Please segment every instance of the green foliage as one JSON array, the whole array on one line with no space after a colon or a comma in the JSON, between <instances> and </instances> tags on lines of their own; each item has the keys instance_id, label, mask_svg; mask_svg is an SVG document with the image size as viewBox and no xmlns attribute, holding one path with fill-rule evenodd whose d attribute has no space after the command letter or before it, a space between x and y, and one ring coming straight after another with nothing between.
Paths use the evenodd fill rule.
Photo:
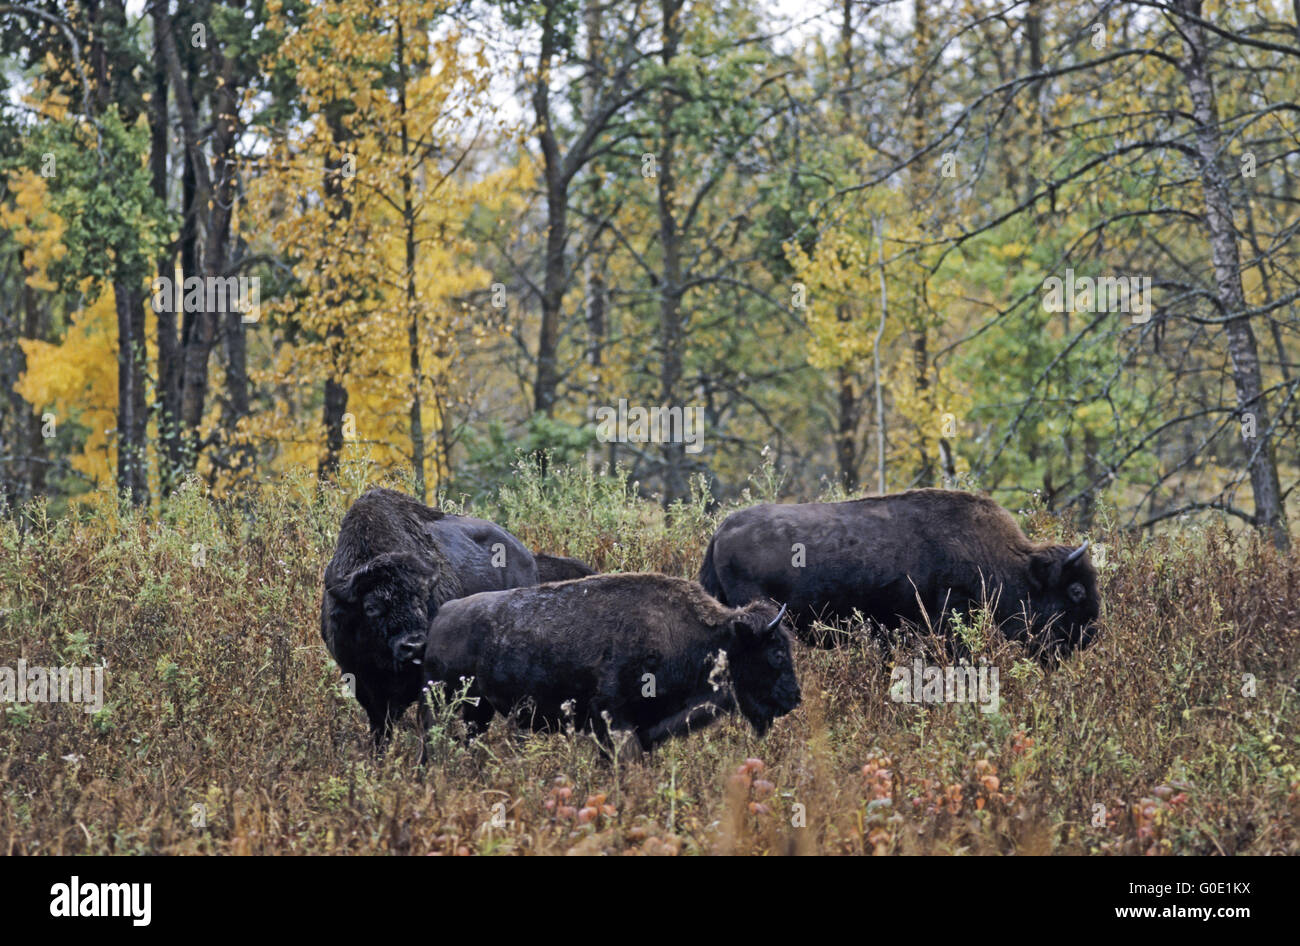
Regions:
<instances>
[{"instance_id":1,"label":"green foliage","mask_svg":"<svg viewBox=\"0 0 1300 946\"><path fill-rule=\"evenodd\" d=\"M532 414L517 435L512 435L503 421L493 419L482 432L467 431L466 460L458 467L456 479L444 492L450 496L468 495L480 500L489 497L498 489L512 480L520 469L540 464L548 468L553 465L571 465L582 461L586 452L596 441L596 432L589 426L577 427L552 419L541 413Z\"/></svg>"},{"instance_id":2,"label":"green foliage","mask_svg":"<svg viewBox=\"0 0 1300 946\"><path fill-rule=\"evenodd\" d=\"M693 480L690 498L673 504L666 510L639 494L639 484L631 481L628 471L621 468L612 473L594 472L585 466L549 467L546 475L540 475L532 464L525 460L518 465L511 483L500 488L497 500L486 508L533 549L572 555L589 562L605 562L604 571L659 571L693 577L699 563L691 550L706 541L715 521L706 511L711 501L703 477Z\"/></svg>"},{"instance_id":3,"label":"green foliage","mask_svg":"<svg viewBox=\"0 0 1300 946\"><path fill-rule=\"evenodd\" d=\"M576 0L502 0L499 5L505 22L514 29L550 32L552 48L557 55L569 54L573 52L583 5Z\"/></svg>"},{"instance_id":4,"label":"green foliage","mask_svg":"<svg viewBox=\"0 0 1300 946\"><path fill-rule=\"evenodd\" d=\"M133 287L142 285L168 235L168 217L151 188L150 174L145 158L148 151L148 130L143 121L128 127L115 108L110 106L100 118L95 128L77 121L50 123L33 129L18 165L40 169L47 153L53 156L55 172L49 181L51 209L65 221L66 254L53 266L54 274L70 292L87 276L106 282L123 282Z\"/></svg>"}]
</instances>

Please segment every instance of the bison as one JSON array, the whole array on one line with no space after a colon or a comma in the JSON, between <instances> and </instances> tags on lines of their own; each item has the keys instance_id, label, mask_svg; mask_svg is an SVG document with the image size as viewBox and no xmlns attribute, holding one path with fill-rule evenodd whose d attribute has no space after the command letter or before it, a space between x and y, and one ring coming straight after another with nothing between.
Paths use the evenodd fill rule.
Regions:
<instances>
[{"instance_id":1,"label":"bison","mask_svg":"<svg viewBox=\"0 0 1300 946\"><path fill-rule=\"evenodd\" d=\"M570 580L590 576L596 574L595 570L585 563L575 558L548 555L540 553L535 553L539 583Z\"/></svg>"},{"instance_id":2,"label":"bison","mask_svg":"<svg viewBox=\"0 0 1300 946\"><path fill-rule=\"evenodd\" d=\"M1007 637L1022 641L1045 661L1090 643L1100 609L1096 573L1083 546L1039 545L1028 540L1010 514L989 498L962 491L919 489L837 503L758 505L729 515L712 536L698 580L719 602L732 607L770 598L788 602L799 636L812 643L827 643L827 638L811 632L814 620L851 618L856 610L876 625L891 627L901 622L943 622L951 612L966 612L987 602Z\"/></svg>"},{"instance_id":3,"label":"bison","mask_svg":"<svg viewBox=\"0 0 1300 946\"><path fill-rule=\"evenodd\" d=\"M644 751L671 737L697 729L738 708L759 735L801 702L788 634L782 625L785 609L760 600L739 609L723 607L694 582L659 574L596 575L575 581L473 595L445 604L430 624L424 667L426 679L458 689L466 681L466 699L458 704L471 733L483 729L495 713L512 716L519 724L535 730L591 727L606 753L611 749L613 732L632 731Z\"/></svg>"},{"instance_id":4,"label":"bison","mask_svg":"<svg viewBox=\"0 0 1300 946\"><path fill-rule=\"evenodd\" d=\"M336 550L325 571L321 615L321 636L344 674L351 675L355 694L366 713L376 748L382 748L395 722L419 696L423 682L420 668L429 621L447 601L478 592L538 583L537 568L532 555L514 536L489 521L443 513L392 489L372 489L356 500L343 519Z\"/></svg>"}]
</instances>

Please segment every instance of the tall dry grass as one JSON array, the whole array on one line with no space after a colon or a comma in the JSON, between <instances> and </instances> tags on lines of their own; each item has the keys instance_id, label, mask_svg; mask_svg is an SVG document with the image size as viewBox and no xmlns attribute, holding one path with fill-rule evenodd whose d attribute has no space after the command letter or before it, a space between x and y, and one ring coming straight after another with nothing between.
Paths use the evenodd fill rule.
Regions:
<instances>
[{"instance_id":1,"label":"tall dry grass","mask_svg":"<svg viewBox=\"0 0 1300 946\"><path fill-rule=\"evenodd\" d=\"M352 490L282 481L241 505L213 505L192 482L153 519L107 505L54 521L32 506L0 522L0 666L107 664L106 706L93 715L71 705L7 704L0 715L0 853L829 853L1298 853L1300 743L1300 561L1216 526L1146 540L1102 526L1104 625L1099 643L1048 672L978 625L967 634L975 655L999 670L1000 710L989 714L972 705L912 705L890 699L890 667L911 662L919 645L884 646L863 640L842 649L796 651L805 701L760 743L739 719L665 746L649 760L605 762L585 735L521 736L497 721L485 739L465 747L445 719L432 732L433 765L418 772L414 727L404 730L382 762L370 758L363 713L345 693L317 632L320 577ZM576 555L604 570L656 570L693 576L716 519L701 491L666 517L621 478L568 473L542 481L524 472L481 514L496 518L537 549ZM1027 517L1031 534L1056 536L1057 525L1041 512Z\"/></svg>"}]
</instances>

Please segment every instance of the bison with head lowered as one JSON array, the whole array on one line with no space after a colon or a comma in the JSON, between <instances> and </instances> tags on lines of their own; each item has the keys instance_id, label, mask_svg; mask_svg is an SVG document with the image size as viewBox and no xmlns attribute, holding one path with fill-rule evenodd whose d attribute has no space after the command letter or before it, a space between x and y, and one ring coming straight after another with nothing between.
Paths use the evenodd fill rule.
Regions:
<instances>
[{"instance_id":1,"label":"bison with head lowered","mask_svg":"<svg viewBox=\"0 0 1300 946\"><path fill-rule=\"evenodd\" d=\"M321 635L343 673L352 676L355 695L367 714L376 747L382 747L395 720L419 697L423 681L420 669L429 621L446 602L466 594L538 583L537 568L531 552L510 533L488 521L443 513L394 490L372 489L357 499L344 517L334 554L325 571L321 616Z\"/></svg>"},{"instance_id":2,"label":"bison with head lowered","mask_svg":"<svg viewBox=\"0 0 1300 946\"><path fill-rule=\"evenodd\" d=\"M967 612L988 603L1005 636L1022 641L1044 660L1087 645L1094 635L1099 606L1096 572L1087 555L1087 542L1078 548L1031 543L1008 512L986 497L962 491L919 489L845 502L759 505L728 515L711 540L699 576L700 583L723 604L734 606L770 598L788 602L800 635L814 644L825 640L812 634L813 621L850 618L856 612L880 626L941 621L952 611Z\"/></svg>"},{"instance_id":3,"label":"bison with head lowered","mask_svg":"<svg viewBox=\"0 0 1300 946\"><path fill-rule=\"evenodd\" d=\"M473 730L485 726L495 713L508 714L527 728L561 731L570 724L580 729L590 726L603 746L611 746L611 731L633 731L642 750L706 725L736 708L759 735L801 702L788 634L781 625L785 610L762 600L737 609L723 607L694 582L658 574L616 574L471 596L444 604L430 626L424 668L427 679L457 690L468 681L467 701L460 702L462 715Z\"/></svg>"}]
</instances>

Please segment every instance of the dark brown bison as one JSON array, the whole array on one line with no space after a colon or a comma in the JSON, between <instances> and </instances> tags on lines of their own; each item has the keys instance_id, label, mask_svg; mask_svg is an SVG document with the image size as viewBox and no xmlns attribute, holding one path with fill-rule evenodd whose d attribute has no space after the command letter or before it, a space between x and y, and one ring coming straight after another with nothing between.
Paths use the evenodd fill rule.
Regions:
<instances>
[{"instance_id":1,"label":"dark brown bison","mask_svg":"<svg viewBox=\"0 0 1300 946\"><path fill-rule=\"evenodd\" d=\"M534 553L538 571L538 583L544 583L569 580L595 575L596 571L584 562L574 558Z\"/></svg>"},{"instance_id":2,"label":"dark brown bison","mask_svg":"<svg viewBox=\"0 0 1300 946\"><path fill-rule=\"evenodd\" d=\"M519 724L534 729L592 728L604 748L611 746L611 731L633 731L641 748L647 750L665 739L697 729L737 708L761 737L776 718L789 712L801 702L788 633L780 624L785 612L762 600L736 610L722 606L693 581L654 574L620 574L470 596L445 604L430 625L424 668L427 680L457 690L467 680L469 701L460 710L471 731L483 728L495 713L512 716Z\"/></svg>"},{"instance_id":3,"label":"dark brown bison","mask_svg":"<svg viewBox=\"0 0 1300 946\"><path fill-rule=\"evenodd\" d=\"M343 673L351 676L355 695L366 712L376 747L384 745L393 723L419 695L423 681L420 669L429 620L445 602L468 594L537 583L537 568L532 555L512 534L488 521L446 514L393 490L372 489L356 500L343 519L336 550L325 572L321 616L321 635Z\"/></svg>"},{"instance_id":4,"label":"dark brown bison","mask_svg":"<svg viewBox=\"0 0 1300 946\"><path fill-rule=\"evenodd\" d=\"M847 619L857 611L879 626L892 627L902 622L941 624L950 612L967 612L987 601L1004 632L1046 659L1089 644L1099 612L1096 572L1082 547L1030 543L1010 514L987 497L960 491L921 489L845 502L755 506L729 515L711 538L698 580L719 601L732 607L767 598L788 602L800 636L818 644L810 630L815 619Z\"/></svg>"}]
</instances>

